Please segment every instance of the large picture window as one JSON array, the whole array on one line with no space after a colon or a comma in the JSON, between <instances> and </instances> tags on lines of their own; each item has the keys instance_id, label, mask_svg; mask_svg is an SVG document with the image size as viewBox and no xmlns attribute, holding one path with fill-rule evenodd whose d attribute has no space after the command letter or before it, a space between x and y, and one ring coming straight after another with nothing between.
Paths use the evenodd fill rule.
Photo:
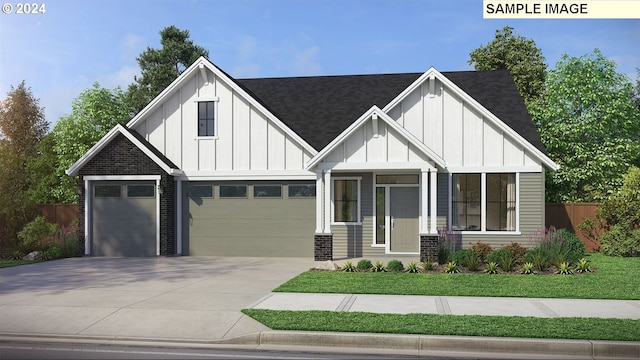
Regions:
<instances>
[{"instance_id":1,"label":"large picture window","mask_svg":"<svg viewBox=\"0 0 640 360\"><path fill-rule=\"evenodd\" d=\"M348 223L359 222L358 215L359 211L358 196L359 191L358 186L358 180L352 179L336 179L334 182L334 196L333 200L334 206L334 222L344 222Z\"/></svg>"},{"instance_id":2,"label":"large picture window","mask_svg":"<svg viewBox=\"0 0 640 360\"><path fill-rule=\"evenodd\" d=\"M454 228L458 230L477 231L481 230L481 178L480 174L453 174L453 181L452 204L452 224Z\"/></svg>"},{"instance_id":3,"label":"large picture window","mask_svg":"<svg viewBox=\"0 0 640 360\"><path fill-rule=\"evenodd\" d=\"M456 230L469 231L517 231L516 218L516 173L490 173L485 175L479 174L453 174L452 179L452 225Z\"/></svg>"}]
</instances>

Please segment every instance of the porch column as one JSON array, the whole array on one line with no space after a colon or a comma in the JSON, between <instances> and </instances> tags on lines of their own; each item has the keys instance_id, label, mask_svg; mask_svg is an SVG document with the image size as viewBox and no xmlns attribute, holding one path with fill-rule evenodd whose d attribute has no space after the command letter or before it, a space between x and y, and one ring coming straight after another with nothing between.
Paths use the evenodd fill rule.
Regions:
<instances>
[{"instance_id":1,"label":"porch column","mask_svg":"<svg viewBox=\"0 0 640 360\"><path fill-rule=\"evenodd\" d=\"M323 208L324 210L323 202L324 198L323 196L324 192L323 175L321 169L317 169L316 172L316 223L315 234L319 234L323 233Z\"/></svg>"},{"instance_id":2,"label":"porch column","mask_svg":"<svg viewBox=\"0 0 640 360\"><path fill-rule=\"evenodd\" d=\"M91 248L92 236L91 231L92 219L90 215L92 213L91 210L92 203L91 200L92 196L91 185L90 181L84 178L84 248L85 246L84 253L86 255L91 255Z\"/></svg>"},{"instance_id":3,"label":"porch column","mask_svg":"<svg viewBox=\"0 0 640 360\"><path fill-rule=\"evenodd\" d=\"M331 234L331 174L331 170L329 169L324 172L324 221L323 234Z\"/></svg>"},{"instance_id":4,"label":"porch column","mask_svg":"<svg viewBox=\"0 0 640 360\"><path fill-rule=\"evenodd\" d=\"M431 180L430 183L431 198L431 202L430 206L431 210L430 233L433 234L437 234L437 169L432 169L430 173Z\"/></svg>"},{"instance_id":5,"label":"porch column","mask_svg":"<svg viewBox=\"0 0 640 360\"><path fill-rule=\"evenodd\" d=\"M421 173L420 184L420 223L419 230L420 234L424 234L428 233L428 208L429 204L428 200L429 188L429 179L428 175L430 171L426 169L422 169Z\"/></svg>"}]
</instances>

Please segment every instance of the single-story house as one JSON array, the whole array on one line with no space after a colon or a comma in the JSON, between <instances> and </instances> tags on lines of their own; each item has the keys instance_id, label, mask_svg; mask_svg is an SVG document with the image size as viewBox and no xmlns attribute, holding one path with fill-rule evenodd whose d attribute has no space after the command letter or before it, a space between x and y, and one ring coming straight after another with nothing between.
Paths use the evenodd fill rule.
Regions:
<instances>
[{"instance_id":1,"label":"single-story house","mask_svg":"<svg viewBox=\"0 0 640 360\"><path fill-rule=\"evenodd\" d=\"M465 246L479 240L497 246L515 241L527 244L529 232L544 228L545 169L556 170L557 166L548 156L509 71L440 72L433 68L421 73L242 79L234 79L207 59L200 57L125 126L117 125L66 172L79 178L80 225L85 255L110 256L206 255L247 256L313 256L316 260L408 254L430 256L437 252L439 228L450 228L459 233Z\"/></svg>"}]
</instances>

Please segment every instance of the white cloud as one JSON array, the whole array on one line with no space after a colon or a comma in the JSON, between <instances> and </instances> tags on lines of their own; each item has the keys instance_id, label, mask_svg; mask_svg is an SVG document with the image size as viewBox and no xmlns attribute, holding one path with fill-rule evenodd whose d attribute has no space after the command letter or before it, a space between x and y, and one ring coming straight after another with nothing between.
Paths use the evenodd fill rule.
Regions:
<instances>
[{"instance_id":1,"label":"white cloud","mask_svg":"<svg viewBox=\"0 0 640 360\"><path fill-rule=\"evenodd\" d=\"M103 87L111 89L120 86L124 90L126 90L129 84L133 83L134 77L140 74L139 68L136 66L125 64L118 69L115 73L108 74L102 78L99 82Z\"/></svg>"},{"instance_id":2,"label":"white cloud","mask_svg":"<svg viewBox=\"0 0 640 360\"><path fill-rule=\"evenodd\" d=\"M292 66L295 71L301 75L317 75L321 74L322 69L321 65L317 62L316 58L320 50L319 46L313 46L294 53Z\"/></svg>"}]
</instances>

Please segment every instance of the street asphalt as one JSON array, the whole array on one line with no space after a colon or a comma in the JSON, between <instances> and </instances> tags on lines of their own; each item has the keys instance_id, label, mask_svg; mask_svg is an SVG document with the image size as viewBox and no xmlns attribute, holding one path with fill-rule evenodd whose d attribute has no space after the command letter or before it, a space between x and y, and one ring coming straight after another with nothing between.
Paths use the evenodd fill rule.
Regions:
<instances>
[{"instance_id":1,"label":"street asphalt","mask_svg":"<svg viewBox=\"0 0 640 360\"><path fill-rule=\"evenodd\" d=\"M243 309L362 311L381 313L416 313L525 316L548 317L592 317L640 319L640 301L422 296L272 293L272 289L298 274L317 265L313 260L297 258L178 257L144 258L115 258L81 257L0 269L0 341L56 341L134 344L160 343L186 347L241 346L264 348L326 349L332 351L366 351L394 354L449 354L508 358L517 353L532 357L589 358L640 358L640 342L621 342L440 336L274 331L241 313Z\"/></svg>"}]
</instances>

